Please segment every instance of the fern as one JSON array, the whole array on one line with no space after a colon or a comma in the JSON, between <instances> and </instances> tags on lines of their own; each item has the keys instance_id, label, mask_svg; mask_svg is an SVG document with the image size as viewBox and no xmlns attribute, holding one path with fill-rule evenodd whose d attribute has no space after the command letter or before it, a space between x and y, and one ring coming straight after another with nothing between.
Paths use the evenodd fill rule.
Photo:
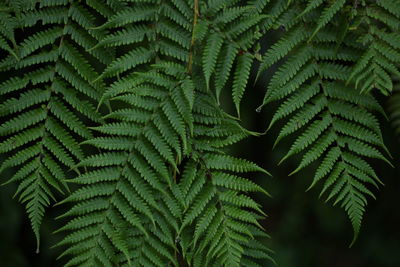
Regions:
<instances>
[{"instance_id":1,"label":"fern","mask_svg":"<svg viewBox=\"0 0 400 267\"><path fill-rule=\"evenodd\" d=\"M205 124L203 117L218 112L205 95L199 94L199 102L195 109L195 139L192 156L185 164L175 194L184 211L180 219L181 223L179 236L183 253L189 264L196 266L242 266L246 265L257 266L258 260L267 261L272 260L270 250L257 241L258 238L269 237L261 231L263 230L257 220L265 214L257 203L246 194L250 192L260 192L269 195L264 189L247 179L241 177L236 173L256 172L263 172L268 173L253 163L226 155L221 149L233 142L240 140L248 135L236 122L222 114L213 116L215 121ZM215 128L225 129L217 135L213 134Z\"/></svg>"},{"instance_id":2,"label":"fern","mask_svg":"<svg viewBox=\"0 0 400 267\"><path fill-rule=\"evenodd\" d=\"M400 28L400 11L398 7L399 1L379 1L375 3L369 0L363 7L360 7L355 18L357 24L348 26L357 32L359 45L363 52L363 54L354 66L348 80L354 82L357 88L362 91L369 91L375 87L383 94L388 95L393 89L392 76L400 77L400 73L398 68L400 61L399 26Z\"/></svg>"},{"instance_id":3,"label":"fern","mask_svg":"<svg viewBox=\"0 0 400 267\"><path fill-rule=\"evenodd\" d=\"M334 5L344 4L339 1L326 8L321 2L311 2L306 10L297 18L291 15L299 13L291 10L300 11L301 5L294 4L286 11L289 16L282 15L282 23L288 25L285 20L297 22L286 28L287 31L279 42L265 53L261 71L285 57L285 61L276 71L269 84L262 106L274 101L283 100L272 119L269 128L281 119L288 119L277 137L276 144L283 138L296 132L300 132L282 161L298 153L305 152L298 166L290 175L295 174L315 161L320 159L320 164L316 171L309 189L320 181L325 180L321 193L327 193L327 200L334 199L334 205L340 203L348 214L354 229L354 241L358 235L368 196L375 198L369 186L377 187L381 182L366 158L375 158L383 160L390 164L381 151L386 151L378 121L373 112L382 112L382 108L372 96L359 94L345 83L349 77L350 70L349 65L356 65L361 55L356 47L351 45L351 35L346 35L343 40L335 38L335 27L328 24L338 11ZM310 26L299 33L299 26L304 23Z\"/></svg>"},{"instance_id":4,"label":"fern","mask_svg":"<svg viewBox=\"0 0 400 267\"><path fill-rule=\"evenodd\" d=\"M4 2L0 4L0 16L1 20L0 39L0 49L4 50L16 58L18 58L14 50L16 43L14 34L14 30L17 26L18 23L16 17L12 15L13 10L16 14L20 14L20 8L18 8L18 1L14 2L14 4L9 2Z\"/></svg>"},{"instance_id":5,"label":"fern","mask_svg":"<svg viewBox=\"0 0 400 267\"><path fill-rule=\"evenodd\" d=\"M126 247L129 241L121 237L117 241L109 240L107 246L117 248L110 251L98 251L99 247L113 233L106 230L118 232L121 225L127 225L141 230L142 234L148 234L140 217L143 216L155 226L156 219L153 212L160 209L158 199L167 194L165 185L172 185L169 166L176 166L175 159L183 156L187 148L185 120L180 113L179 107L187 114L190 110L189 102L184 97L184 90L193 90L189 80L180 84L165 74L160 73L151 75L145 74L139 74L147 81L140 84L130 93L115 96L114 100L126 101L129 107L114 111L105 117L110 122L93 129L103 134L101 137L96 137L85 142L104 151L99 154L92 155L78 165L93 169L72 181L86 185L72 194L64 200L78 202L67 215L76 217L62 230L76 230L66 237L60 244L69 244L76 249L70 252L86 250L84 258L81 253L71 260L69 264L83 264L94 265L102 263L107 266L116 260L109 255L116 255L118 251L124 253L129 261L129 253ZM90 207L93 201L104 201L105 206L94 211L84 207ZM83 239L74 237L80 237L79 232L90 232L94 234ZM175 94L179 95L181 102L175 103L173 98ZM127 209L122 209L118 202L124 202ZM95 217L104 218L100 221L90 221ZM78 213L73 211L83 209ZM115 161L116 155L120 160ZM121 132L120 128L127 129ZM118 218L115 222L114 217ZM137 131L133 129L142 129Z\"/></svg>"},{"instance_id":6,"label":"fern","mask_svg":"<svg viewBox=\"0 0 400 267\"><path fill-rule=\"evenodd\" d=\"M374 188L382 184L371 164L375 158L390 163L377 115L385 113L371 90L375 88L386 96L392 91L399 72L399 1L257 0L246 1L228 0L89 0L83 1L53 0L39 1L23 0L13 1L5 0L0 5L0 118L0 152L4 159L0 166L0 173L12 173L3 183L16 182L20 202L25 204L39 248L40 225L47 207L56 202L69 209L57 218L67 221L56 231L64 235L57 245L66 248L60 256L66 259L66 266L263 266L274 262L272 252L265 244L268 237L260 222L265 216L263 209L253 198L254 194L268 196L267 191L252 181L252 173L270 174L255 163L230 155L228 148L247 137L260 135L242 127L241 106L245 94L250 94L254 69L258 68L256 79L267 77L263 71L272 72L263 102L257 111L275 101L280 102L267 129L284 120L274 145L293 134L294 141L282 161L301 153L302 157L292 175L306 168L315 168L309 189L321 183L321 194L346 209L354 230L354 242L359 232L369 196L374 198ZM280 37L261 55L264 39L274 32ZM391 118L397 123L397 93L390 101ZM238 118L228 114L232 110Z\"/></svg>"},{"instance_id":7,"label":"fern","mask_svg":"<svg viewBox=\"0 0 400 267\"><path fill-rule=\"evenodd\" d=\"M84 159L79 165L93 169L72 181L84 185L81 189L70 195L64 202L75 202L75 206L63 216L73 216L74 220L59 230L72 232L58 245L69 245L63 256L72 256L66 265L98 265L109 266L116 262L133 262L138 265L151 266L163 266L168 262L176 263L172 248L176 245L171 233L178 228L168 205L175 205L168 191L173 183L171 172L177 170L178 163L188 151L187 142L187 130L193 126L190 116L193 104L194 90L191 80L169 56L170 51L179 49L174 42L174 36L167 35L163 40L165 50L160 49L155 43L159 36L170 32L161 32L164 28L158 25L167 25L172 21L162 14L164 4L152 5L148 3L136 3L113 15L100 29L118 27L114 30L93 48L108 46L115 47L128 46L127 52L117 58L106 67L102 75L94 79L116 78L115 82L110 85L101 101L121 102L127 107L115 110L106 116L106 123L93 129L101 135L85 142L103 151ZM126 32L139 30L145 28L152 27L153 31L139 38L120 40L118 36L124 36ZM166 73L161 66L177 65L179 73L188 77L182 81L173 74ZM148 69L147 73L133 74L141 68ZM187 56L178 58L187 62ZM149 67L156 62L158 67ZM86 237L80 234L91 232ZM163 55L167 61L160 61ZM99 201L104 204L98 206Z\"/></svg>"},{"instance_id":8,"label":"fern","mask_svg":"<svg viewBox=\"0 0 400 267\"><path fill-rule=\"evenodd\" d=\"M204 13L216 19L211 20L207 19L200 19L198 25L197 43L202 41L204 49L200 52L202 55L202 67L207 86L209 88L210 81L213 75L215 93L218 100L221 92L225 87L229 86L228 82L231 77L233 79L232 88L232 98L238 114L240 116L240 103L245 91L250 74L250 70L254 60L257 56L259 48L255 43L261 38L260 27L260 23L265 16L257 12L256 6L252 3L242 6L238 6L234 0L227 3L223 1L211 1Z\"/></svg>"},{"instance_id":9,"label":"fern","mask_svg":"<svg viewBox=\"0 0 400 267\"><path fill-rule=\"evenodd\" d=\"M76 161L84 158L79 142L93 136L87 125L88 121L101 122L101 118L94 107L102 92L102 84L90 85L91 81L96 72L88 62L88 54L82 51L100 38L102 34L94 34L86 28L93 27L96 14L85 5L63 1L47 1L34 8L23 7L18 17L14 18L15 31L37 27L36 31L17 43L10 32L9 38L18 47L1 61L1 68L10 77L2 81L0 93L5 100L1 104L0 108L3 121L0 127L0 135L4 138L0 145L0 152L10 155L1 165L0 172L11 167L18 167L18 171L14 173L7 183L15 181L19 182L16 194L21 202L25 204L39 246L39 228L46 208L55 198L55 190L64 193L68 188L66 184L67 177L65 173L68 169L75 169ZM107 52L96 50L90 55L98 62L107 62ZM37 14L48 14L43 18Z\"/></svg>"},{"instance_id":10,"label":"fern","mask_svg":"<svg viewBox=\"0 0 400 267\"><path fill-rule=\"evenodd\" d=\"M194 177L199 185L190 192L181 192L180 184L176 184L183 161L194 162L195 146L197 124L209 125L221 121L214 117L216 110L207 110L206 103L195 103L195 83L191 77L194 57L192 47L197 40L188 25L202 23L188 20L190 7L183 2L161 3L157 6L144 4L134 4L128 9L114 15L101 29L112 27L123 27L98 44L111 46L128 45L130 50L109 65L97 80L116 76L117 81L111 85L105 94L105 98L123 102L128 107L115 110L106 116L107 123L93 129L103 135L85 142L105 151L87 158L78 165L94 169L71 181L85 185L62 202L75 202L74 207L63 216L74 216L73 220L61 229L72 231L59 245L68 245L69 249L63 255L73 256L67 265L109 265L116 261L135 262L139 265L165 266L167 262L177 265L173 252L177 242L181 244L183 255L193 254L187 261L200 262L205 261L204 254L194 255L192 245L186 246L187 235L180 240L179 234L198 219L197 209L190 207L195 198L222 201L217 199L209 199L210 188L217 186L210 184L203 189L205 176ZM259 243L250 243L250 237L262 234L244 223L257 224L257 216L242 210L241 201L260 211L254 201L245 196L234 198L237 193L223 200L230 204L231 214L220 214L231 217L232 229L224 228L225 236L217 243L213 243L211 249L218 245L221 255L213 255L222 265L238 265L247 246L251 257L251 252L257 252L267 258L271 257ZM263 170L251 163L223 156L224 161L213 159L215 166L201 166L207 170L212 168L244 171ZM127 31L136 30L150 22L155 32L148 35L146 43L143 38L121 42L116 37ZM231 141L219 140L224 136L229 136L231 132L223 130L215 145L222 146L232 143L246 136L239 126L235 127L241 131L231 136ZM135 28L124 24L132 22L130 14L147 14L135 19ZM131 247L132 239L139 238L142 245ZM91 207L99 201L105 204L94 211ZM261 190L254 184L240 180L243 184ZM133 230L132 234L121 234L124 228ZM203 207L213 205L207 202L197 203ZM147 69L146 73L131 73L141 69ZM171 13L172 7L177 8L181 13ZM194 106L201 114L192 113ZM244 215L254 216L249 221ZM80 233L92 233L85 237ZM233 182L230 186L241 187ZM238 240L244 244L237 247ZM216 220L213 227L219 227ZM199 233L197 238L203 238Z\"/></svg>"}]
</instances>

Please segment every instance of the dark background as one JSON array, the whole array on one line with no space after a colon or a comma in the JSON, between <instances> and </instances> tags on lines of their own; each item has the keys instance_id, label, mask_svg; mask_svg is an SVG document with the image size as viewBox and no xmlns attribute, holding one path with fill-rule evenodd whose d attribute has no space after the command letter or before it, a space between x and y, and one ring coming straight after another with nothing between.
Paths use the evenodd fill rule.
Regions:
<instances>
[{"instance_id":1,"label":"dark background","mask_svg":"<svg viewBox=\"0 0 400 267\"><path fill-rule=\"evenodd\" d=\"M352 228L345 211L338 207L332 207L331 203L325 203L324 198L318 199L320 187L316 187L306 193L306 189L312 181L315 164L293 176L288 176L299 161L298 157L290 158L278 167L277 164L287 151L292 141L293 136L285 139L272 151L272 145L282 125L278 124L265 135L258 137L251 137L233 146L231 151L235 154L254 161L272 173L273 177L258 175L251 177L271 193L272 198L265 198L261 196L255 196L269 216L262 224L271 237L267 244L276 252L275 258L279 267L400 267L400 210L397 206L400 202L399 190L400 186L400 149L398 139L389 123L381 115L382 128L387 145L393 156L392 162L397 168L393 168L381 162L374 162L374 166L381 179L385 184L379 191L375 190L377 201L371 199L365 215L359 238L353 247L349 248L353 235ZM55 259L62 252L62 248L52 248L62 236L51 233L64 223L53 219L64 212L64 207L51 207L48 211L41 227L41 251L36 255L36 243L23 207L12 197L16 188L15 184L0 187L0 267L33 267L62 266L64 261ZM255 111L263 98L269 73L253 87L249 86L243 101L241 118L243 123L248 129L260 132L264 132L275 108L272 104L259 113ZM233 111L228 91L222 98L225 109ZM0 178L0 184L7 180L8 175L5 171ZM386 106L387 99L381 98L381 104Z\"/></svg>"}]
</instances>

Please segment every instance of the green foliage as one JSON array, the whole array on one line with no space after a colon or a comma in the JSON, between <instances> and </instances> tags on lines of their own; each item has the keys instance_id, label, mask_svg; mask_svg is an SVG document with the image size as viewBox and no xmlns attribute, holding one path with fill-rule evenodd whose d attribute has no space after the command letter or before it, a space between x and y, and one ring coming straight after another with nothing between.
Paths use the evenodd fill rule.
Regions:
<instances>
[{"instance_id":1,"label":"green foliage","mask_svg":"<svg viewBox=\"0 0 400 267\"><path fill-rule=\"evenodd\" d=\"M108 78L112 81L105 93L102 102L110 101L111 106L120 106L104 117L106 123L92 129L101 135L83 142L99 149L100 153L92 155L80 162L78 166L89 170L70 182L83 185L61 202L74 202L72 209L62 216L72 217L71 221L59 230L71 232L58 245L68 245L68 249L62 254L72 256L66 265L111 265L115 262L161 266L178 264L173 251L179 249L187 262L197 266L208 263L217 265L238 266L242 260L248 264L264 259L271 259L270 251L254 239L266 237L257 221L264 214L256 203L245 194L251 191L265 192L259 186L245 179L224 172L264 171L259 167L250 162L223 155L219 150L246 137L248 133L228 116L222 113L204 86L211 77L200 78L194 75L199 69L215 68L218 56L204 56L208 53L206 48L200 67L192 46L201 41L192 31L191 13L184 11L192 9L184 2L173 2L135 4L111 17L100 29L112 29L112 33L96 46L125 47L124 52L108 65L96 81ZM135 33L141 29L148 29L145 35L122 41L119 37L131 31ZM249 75L249 67L246 76L234 78L243 91ZM213 208L216 213L209 218L200 216L203 211ZM220 238L211 241L208 228L220 233ZM221 4L209 7L214 12L219 11ZM192 242L194 231L200 227L204 229L196 232L196 242ZM239 27L235 32L237 37L244 30ZM131 27L132 19L135 23L135 28ZM212 183L214 174L216 183ZM142 241L131 244L138 239ZM186 174L193 173L189 178Z\"/></svg>"},{"instance_id":2,"label":"green foliage","mask_svg":"<svg viewBox=\"0 0 400 267\"><path fill-rule=\"evenodd\" d=\"M339 203L347 212L354 229L354 241L358 235L368 196L375 198L370 186L378 187L381 182L366 158L382 159L391 165L382 151L388 152L384 144L378 120L373 113L383 112L378 102L369 94L360 95L355 89L358 83L345 84L355 76L353 75L363 59L362 49L353 41L357 39L355 33L347 31L337 34L337 27L334 22L335 16L339 22L341 15L338 9L342 8L346 1L337 1L332 4L322 3L325 1L310 1L305 10L297 16L303 4L292 3L281 16L283 20L278 22L286 26L286 31L278 42L267 50L260 68L260 72L284 58L284 62L276 71L270 81L262 106L274 101L282 101L270 123L269 128L281 119L287 119L276 140L275 145L285 137L297 132L297 137L282 161L298 153L303 152L303 156L298 166L290 175L296 173L319 159L319 165L316 169L314 177L309 189L320 181L325 180L320 194L327 193L327 200L334 199L334 205Z\"/></svg>"},{"instance_id":3,"label":"green foliage","mask_svg":"<svg viewBox=\"0 0 400 267\"><path fill-rule=\"evenodd\" d=\"M373 168L372 159L387 161L388 151L384 144L377 115L385 112L371 93L371 88L387 94L393 89L393 76L397 76L400 57L399 28L400 11L396 1L322 1L153 0L87 1L50 0L42 1L4 1L0 6L0 72L0 117L0 152L5 158L0 167L0 173L14 172L4 183L17 182L19 201L25 204L37 241L41 222L47 207L55 202L69 208L59 219L68 221L57 231L65 235L57 245L66 248L60 257L67 259L66 266L262 266L273 262L271 250L264 245L267 235L260 222L266 215L261 206L253 199L254 195L268 196L267 191L252 181L251 173L270 174L256 164L229 154L229 147L247 137L258 134L243 128L240 120L221 108L220 102L229 103L240 119L240 106L246 91L252 83L252 71L260 60L257 79L267 70L273 72L261 107L278 100L280 104L274 113L268 129L281 120L285 121L274 144L295 133L295 140L282 161L299 153L304 154L293 174L305 168L316 168L310 188L323 181L321 192L345 209L354 228L354 241L359 232L368 197L374 197L373 188L382 184ZM285 30L261 57L262 37L274 33L278 29ZM397 110L395 95L391 109ZM220 99L227 94L231 99Z\"/></svg>"},{"instance_id":4,"label":"green foliage","mask_svg":"<svg viewBox=\"0 0 400 267\"><path fill-rule=\"evenodd\" d=\"M101 32L94 33L86 29L93 26L98 15L87 6L77 3L67 3L66 1L46 2L31 8L22 7L17 17L4 22L8 31L3 33L15 46L9 54L1 61L0 68L8 77L0 83L0 95L5 98L0 107L3 122L0 127L1 142L0 151L10 156L1 164L0 172L11 167L17 167L17 170L7 182L18 181L19 185L16 194L21 202L25 204L37 240L39 240L39 228L45 209L55 198L55 190L65 193L68 189L65 172L69 169L75 169L75 164L84 157L79 141L93 137L88 127L89 120L99 123L102 119L93 106L99 99L103 90L101 84L94 85L89 82L96 76L96 71L88 61L89 55L95 64L108 62L107 51L96 50L89 54L84 51L102 38ZM15 41L12 31L23 30L27 33L22 40Z\"/></svg>"},{"instance_id":5,"label":"green foliage","mask_svg":"<svg viewBox=\"0 0 400 267\"><path fill-rule=\"evenodd\" d=\"M372 3L366 3L355 12L354 21L353 25L349 25L349 30L356 31L358 44L363 54L354 66L348 80L356 83L356 88L362 91L369 91L375 87L383 94L388 95L393 89L392 76L400 77L400 73L398 68L400 61L400 55L399 53L400 45L399 41L400 17L399 1L389 1L385 0Z\"/></svg>"}]
</instances>

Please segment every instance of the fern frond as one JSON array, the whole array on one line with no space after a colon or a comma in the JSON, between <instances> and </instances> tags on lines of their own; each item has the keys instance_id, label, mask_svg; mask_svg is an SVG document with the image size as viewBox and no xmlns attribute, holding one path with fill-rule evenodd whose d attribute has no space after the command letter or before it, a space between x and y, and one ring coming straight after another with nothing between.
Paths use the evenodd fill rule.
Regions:
<instances>
[{"instance_id":1,"label":"fern frond","mask_svg":"<svg viewBox=\"0 0 400 267\"><path fill-rule=\"evenodd\" d=\"M165 244L165 233L160 232L160 218L155 217L157 212L164 216L169 213L170 203L166 203L165 211L160 209L160 199L168 199L168 189L173 183L171 171L176 169L176 158L181 158L188 153L187 129L191 128L192 120L189 115L192 107L191 98L193 87L188 79L179 81L156 68L154 72L137 74L142 83L136 85L143 90L133 90L119 93L113 97L113 101L123 101L130 107L113 111L104 118L111 121L93 129L104 134L100 137L93 138L85 142L104 151L81 162L79 166L96 167L96 170L84 174L72 181L86 185L69 196L64 202L73 202L77 204L70 211L84 204L78 204L84 201L90 203L98 199L108 203L106 208L97 211L105 220L88 225L83 225L79 222L96 216L91 209L81 214L71 222L71 228L61 230L72 230L87 231L95 226L94 235L81 240L66 238L58 245L67 245L84 249L90 244L95 244L92 248L87 250L87 258L81 259L83 264L102 263L107 258L108 262L118 261L119 253L125 255L124 260L131 261L139 257L141 261L150 261L157 266L166 261L160 259L167 257L169 261L174 261L170 243ZM124 225L129 230L140 230L145 245L153 247L154 251L150 248L143 248L139 246L129 247L122 246L123 243L131 244L130 237L119 230L119 225ZM121 236L118 243L108 240L110 251L100 255L97 249L102 246L100 240L109 238L106 228L112 229L117 232L110 232L111 236ZM72 250L68 255L73 257L68 263L72 265L82 256ZM116 223L110 219L117 216L122 223ZM109 153L117 153L122 160L118 160ZM127 208L122 208L114 202L123 202ZM140 256L136 255L140 249L146 255ZM147 220L153 223L147 228ZM68 211L68 216L76 215ZM75 236L75 231L69 235Z\"/></svg>"},{"instance_id":2,"label":"fern frond","mask_svg":"<svg viewBox=\"0 0 400 267\"><path fill-rule=\"evenodd\" d=\"M382 113L382 109L372 95L359 95L352 86L346 86L345 83L349 78L350 69L347 65L362 64L368 67L367 60L356 62L359 58L358 47L352 46L348 34L343 40L337 39L331 22L332 18L340 16L338 7L342 7L346 1L337 1L327 8L319 1L311 1L309 4L310 10L304 13L298 21L292 25L277 43L288 42L283 46L274 46L267 51L261 69L270 66L283 58L284 61L274 74L269 84L262 106L273 101L283 101L271 120L269 128L279 120L286 119L286 123L281 130L275 144L284 138L294 133L298 136L281 162L295 154L302 153L303 157L298 166L290 175L298 172L316 161L321 161L309 189L321 181L325 181L321 194L327 192L327 200L334 199L334 205L338 203L346 210L353 226L355 240L359 232L362 219L367 203L367 196L375 197L369 188L370 184L376 187L381 183L367 159L376 158L390 163L381 151L386 151L378 121L373 112L378 111ZM311 26L301 32L297 32L303 21ZM295 9L298 4L294 3L287 13L291 16L290 9ZM310 42L305 44L305 39Z\"/></svg>"},{"instance_id":3,"label":"fern frond","mask_svg":"<svg viewBox=\"0 0 400 267\"><path fill-rule=\"evenodd\" d=\"M196 138L196 133L202 135L203 131L197 132L196 128L207 127L209 132L214 128L224 123L235 123L222 114L218 115L219 111L210 103L206 104L203 99L207 99L206 95L200 95L199 100L204 105L196 105L195 122L197 121L196 117L214 112L221 120L202 126L201 119L195 126L195 132L192 157L185 163L182 175L178 177L179 181L175 196L182 206L183 212L181 220L181 227L178 233L183 254L190 264L197 266L242 266L246 263L250 266L258 266L258 261L272 260L270 250L256 240L260 237L266 237L258 221L264 214L259 205L246 194L250 192L259 192L268 194L264 189L247 179L238 176L237 172L254 172L265 171L253 163L225 155L214 145L220 142L220 136L208 137L207 143L195 141L202 139ZM239 127L225 131L224 136L235 135L243 130ZM210 139L216 139L215 142L209 142Z\"/></svg>"},{"instance_id":4,"label":"fern frond","mask_svg":"<svg viewBox=\"0 0 400 267\"><path fill-rule=\"evenodd\" d=\"M75 37L77 31L93 42L97 42L98 34L91 33L87 28L95 23L96 17L86 4L59 2L45 3L30 7L22 5L17 20L19 24L9 30L20 31L25 30L24 39L15 43L17 59L9 56L7 65L3 65L3 77L10 77L0 82L2 101L0 108L3 120L0 129L1 135L0 152L11 156L1 164L1 171L11 167L20 169L10 177L8 181L18 181L19 185L17 191L21 202L25 204L39 248L39 228L46 209L55 198L55 190L63 192L69 189L65 183L67 169L75 169L76 161L83 158L83 153L79 145L80 141L93 136L87 128L88 121L101 122L101 118L94 108L94 104L100 97L102 85L89 84L96 72L89 61L89 54L84 51L84 46ZM30 27L35 29L31 34ZM98 51L92 55L100 55Z\"/></svg>"}]
</instances>

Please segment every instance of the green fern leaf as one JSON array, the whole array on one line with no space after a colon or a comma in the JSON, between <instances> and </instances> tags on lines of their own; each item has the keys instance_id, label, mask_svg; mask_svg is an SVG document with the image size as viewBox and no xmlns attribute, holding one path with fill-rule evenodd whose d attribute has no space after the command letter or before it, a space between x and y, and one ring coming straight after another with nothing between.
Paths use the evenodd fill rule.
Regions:
<instances>
[{"instance_id":1,"label":"green fern leaf","mask_svg":"<svg viewBox=\"0 0 400 267\"><path fill-rule=\"evenodd\" d=\"M64 192L68 188L65 183L67 169L74 169L77 161L83 158L83 152L79 146L79 142L92 136L86 125L87 118L100 123L101 119L92 106L101 94L101 85L94 86L89 83L95 75L96 71L87 61L88 56L81 41L76 39L77 30L92 42L96 42L99 35L89 33L87 27L95 24L94 12L85 4L61 1L33 6L21 6L18 12L18 24L9 29L16 32L25 29L24 39L14 42L10 34L3 32L15 45L17 58L10 59L1 71L8 71L13 74L1 82L3 101L0 105L1 115L4 120L0 126L1 146L1 153L13 154L1 166L1 171L16 166L19 170L12 175L9 181L19 181L17 193L20 197L20 201L26 204L28 215L39 246L39 229L45 210L55 198L54 190ZM9 25L12 21L3 21Z\"/></svg>"},{"instance_id":2,"label":"green fern leaf","mask_svg":"<svg viewBox=\"0 0 400 267\"><path fill-rule=\"evenodd\" d=\"M303 31L303 39L293 38L302 22L298 21L284 34L280 42L291 40L282 48L272 48L266 52L266 58L272 58L271 63L263 63L267 67L285 57L285 62L277 69L270 82L262 107L271 101L284 100L273 116L269 128L279 120L288 119L276 140L275 145L283 138L293 133L298 132L293 144L281 162L298 153L303 152L303 156L298 166L290 175L294 174L319 160L320 164L315 173L313 180L308 190L316 185L320 180L325 180L321 194L327 192L327 200L334 199L334 204L339 203L347 212L354 229L354 242L359 232L363 215L367 204L367 196L375 197L367 185L378 186L380 182L366 158L377 158L390 163L380 150L387 150L383 141L378 121L372 111L382 112L382 108L372 96L359 94L350 86L345 86L344 82L355 75L341 62L345 61L354 65L353 73L360 72L365 72L364 68L368 68L374 55L358 56L357 47L350 44L346 37L341 41L336 39L331 22L338 13L346 1L337 1L325 9L320 1L309 2L309 10L301 15L303 20L311 25L315 25L315 31ZM336 42L340 42L335 53L323 47L333 46ZM296 16L289 11L296 9L296 3L287 11L288 16ZM303 42L308 39L309 43L305 48ZM387 55L392 54L392 50L386 50ZM355 51L349 54L349 49Z\"/></svg>"}]
</instances>

